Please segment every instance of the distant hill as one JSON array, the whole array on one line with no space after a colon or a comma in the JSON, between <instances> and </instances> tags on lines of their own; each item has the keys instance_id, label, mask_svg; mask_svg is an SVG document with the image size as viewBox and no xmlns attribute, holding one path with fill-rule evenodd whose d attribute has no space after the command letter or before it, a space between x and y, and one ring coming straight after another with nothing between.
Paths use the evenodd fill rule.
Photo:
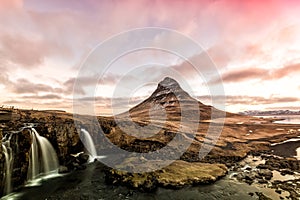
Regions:
<instances>
[{"instance_id":1,"label":"distant hill","mask_svg":"<svg viewBox=\"0 0 300 200\"><path fill-rule=\"evenodd\" d=\"M251 116L266 116L283 115L300 115L300 111L283 110L276 110L268 111L264 111L250 110L252 111L248 111L240 112L239 114Z\"/></svg>"}]
</instances>

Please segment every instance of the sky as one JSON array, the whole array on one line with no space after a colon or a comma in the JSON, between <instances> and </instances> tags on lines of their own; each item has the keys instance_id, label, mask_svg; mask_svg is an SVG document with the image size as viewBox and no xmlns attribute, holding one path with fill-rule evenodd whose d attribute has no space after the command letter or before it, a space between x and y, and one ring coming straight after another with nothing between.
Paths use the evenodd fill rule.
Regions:
<instances>
[{"instance_id":1,"label":"sky","mask_svg":"<svg viewBox=\"0 0 300 200\"><path fill-rule=\"evenodd\" d=\"M73 98L82 98L81 106L93 104L98 114L103 115L124 111L146 98L156 89L157 83L166 76L172 76L199 100L210 105L212 98L219 98L221 94L210 89L222 86L226 97L226 110L233 112L249 110L267 110L282 109L299 110L300 95L300 2L296 0L267 0L263 1L217 0L190 1L180 0L169 1L147 0L138 1L130 0L117 1L105 0L88 0L84 1L68 0L1 0L0 5L0 100L2 105L30 109L60 109L73 112ZM172 31L182 35L200 46L201 50L179 42L169 34L164 34L160 31L146 39L149 45L161 44L169 40L169 45L185 53L183 57L172 52L159 49L140 49L116 58L107 68L105 74L93 73L92 69L87 75L80 72L93 53L105 42L127 31L140 30L148 27L155 27ZM116 94L117 88L124 88L125 82L143 80L124 95ZM126 39L123 44L127 47L144 42L148 34ZM98 56L93 66L95 70L99 67L99 60L107 58L104 54ZM106 47L107 52L117 52L121 46ZM197 70L186 61L193 61L198 64ZM76 81L80 83L80 88L73 88ZM112 100L117 102L112 106ZM215 68L212 70L212 62Z\"/></svg>"}]
</instances>

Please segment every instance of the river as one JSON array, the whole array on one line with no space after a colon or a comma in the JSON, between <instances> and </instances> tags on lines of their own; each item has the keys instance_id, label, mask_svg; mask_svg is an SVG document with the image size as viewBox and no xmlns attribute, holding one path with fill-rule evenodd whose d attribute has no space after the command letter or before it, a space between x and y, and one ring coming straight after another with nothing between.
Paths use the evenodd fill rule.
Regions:
<instances>
[{"instance_id":1,"label":"river","mask_svg":"<svg viewBox=\"0 0 300 200\"><path fill-rule=\"evenodd\" d=\"M274 116L262 116L264 117L268 117L277 118L281 120L279 120L274 122L274 123L283 124L300 124L300 115L278 115Z\"/></svg>"},{"instance_id":2,"label":"river","mask_svg":"<svg viewBox=\"0 0 300 200\"><path fill-rule=\"evenodd\" d=\"M257 185L250 185L236 181L237 180L230 179L229 175L213 184L187 187L177 190L161 188L154 192L150 193L144 193L121 186L117 186L107 185L105 182L105 176L103 170L102 172L103 166L99 161L88 165L86 170L76 171L62 177L51 179L44 182L38 187L27 187L16 193L10 195L3 199L29 200L36 199L34 200L45 199L49 200L64 199L87 199L91 200L96 199L108 200L112 199L116 200L120 199L157 200L171 199L178 200L184 199L195 200L201 199L216 200L220 199L229 200L249 200L258 199L254 192L261 192L275 199L279 199L279 195L275 193L273 189L260 187ZM249 193L253 193L254 195L250 197Z\"/></svg>"}]
</instances>

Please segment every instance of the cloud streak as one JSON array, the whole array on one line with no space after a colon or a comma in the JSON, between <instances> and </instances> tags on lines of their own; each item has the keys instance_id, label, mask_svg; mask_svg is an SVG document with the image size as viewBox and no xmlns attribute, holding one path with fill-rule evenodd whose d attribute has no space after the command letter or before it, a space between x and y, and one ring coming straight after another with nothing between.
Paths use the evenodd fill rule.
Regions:
<instances>
[{"instance_id":1,"label":"cloud streak","mask_svg":"<svg viewBox=\"0 0 300 200\"><path fill-rule=\"evenodd\" d=\"M235 70L228 72L226 72L223 74L221 79L215 79L210 81L211 84L215 84L223 82L225 83L229 83L240 82L251 80L264 80L262 81L271 80L275 80L283 78L296 73L300 73L300 65L298 62L297 64L293 64L285 66L281 68L270 69L254 68L241 69Z\"/></svg>"},{"instance_id":2,"label":"cloud streak","mask_svg":"<svg viewBox=\"0 0 300 200\"><path fill-rule=\"evenodd\" d=\"M205 95L203 96L198 96L197 98L198 100L208 102L206 101L211 101L212 97L216 102L227 99L226 100L226 104L231 105L239 104L246 105L264 105L282 103L291 103L300 102L300 98L294 97L277 97L279 96L271 97L267 98L259 96L235 96L229 95L225 97L223 96L209 96Z\"/></svg>"}]
</instances>

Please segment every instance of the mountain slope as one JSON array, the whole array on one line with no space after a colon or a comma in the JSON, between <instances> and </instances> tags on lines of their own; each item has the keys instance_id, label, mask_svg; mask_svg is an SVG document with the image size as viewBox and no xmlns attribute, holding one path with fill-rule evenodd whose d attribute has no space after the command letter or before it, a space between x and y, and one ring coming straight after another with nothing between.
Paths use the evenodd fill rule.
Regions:
<instances>
[{"instance_id":1,"label":"mountain slope","mask_svg":"<svg viewBox=\"0 0 300 200\"><path fill-rule=\"evenodd\" d=\"M224 117L230 114L219 110L211 106L203 104L190 96L187 92L183 90L177 82L173 78L167 77L158 84L157 89L153 92L151 96L139 104L130 109L127 113L124 113L119 116L125 116L129 114L132 120L139 122L149 122L150 118L157 120L157 121L166 119L166 121L180 121L181 117L185 117L182 114L184 110L185 115L195 116L200 114L198 120L194 119L196 123L199 123L199 119L202 120L206 120L211 119L212 112L214 112L213 118Z\"/></svg>"}]
</instances>

